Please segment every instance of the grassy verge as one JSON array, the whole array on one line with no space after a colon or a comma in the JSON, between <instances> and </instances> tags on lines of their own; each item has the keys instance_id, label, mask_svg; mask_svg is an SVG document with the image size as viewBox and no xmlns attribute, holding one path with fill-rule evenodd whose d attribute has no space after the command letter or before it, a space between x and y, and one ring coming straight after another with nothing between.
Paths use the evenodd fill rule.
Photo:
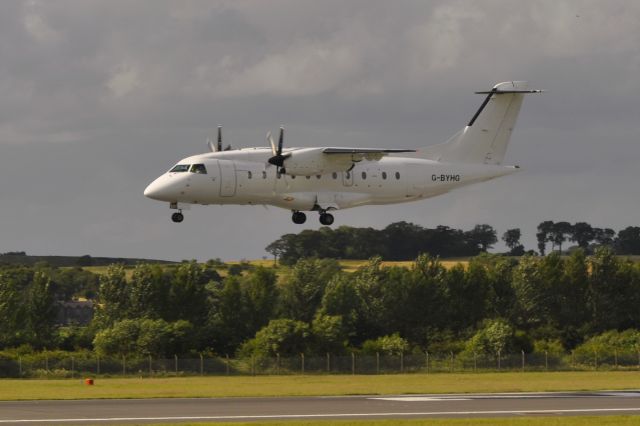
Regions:
<instances>
[{"instance_id":1,"label":"grassy verge","mask_svg":"<svg viewBox=\"0 0 640 426\"><path fill-rule=\"evenodd\" d=\"M417 426L421 425L436 426L449 426L486 425L505 426L509 425L520 426L567 426L618 425L623 426L640 425L640 416L605 416L601 417L587 416L563 417L534 417L512 418L458 419L447 419L383 420L335 421L294 421L272 422L230 423L215 423L217 425L251 426L262 425L275 426L279 425L288 426L362 426L366 425L383 426L397 425L402 426ZM180 422L180 426L198 426L213 425L214 423L193 423L185 424Z\"/></svg>"},{"instance_id":2,"label":"grassy verge","mask_svg":"<svg viewBox=\"0 0 640 426\"><path fill-rule=\"evenodd\" d=\"M77 399L102 398L151 398L174 397L240 397L348 395L439 393L506 392L568 391L615 389L640 389L640 372L532 372L524 373L431 374L351 376L324 376L320 375L290 376L222 377L156 378L123 379L115 378L97 378L94 386L87 386L79 379L51 380L0 380L0 400Z\"/></svg>"}]
</instances>

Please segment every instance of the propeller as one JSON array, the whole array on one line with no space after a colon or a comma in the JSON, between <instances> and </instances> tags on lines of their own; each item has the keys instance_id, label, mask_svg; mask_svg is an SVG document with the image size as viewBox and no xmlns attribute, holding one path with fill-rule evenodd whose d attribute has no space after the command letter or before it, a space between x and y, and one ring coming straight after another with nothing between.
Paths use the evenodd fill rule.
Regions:
<instances>
[{"instance_id":1,"label":"propeller","mask_svg":"<svg viewBox=\"0 0 640 426\"><path fill-rule=\"evenodd\" d=\"M222 151L222 126L219 125L218 128L217 141L217 145L214 145L212 140L209 138L207 138L207 144L211 152L218 152Z\"/></svg>"},{"instance_id":2,"label":"propeller","mask_svg":"<svg viewBox=\"0 0 640 426\"><path fill-rule=\"evenodd\" d=\"M273 156L268 159L268 163L277 166L277 172L282 174L286 173L284 166L284 161L291 155L290 153L284 154L282 153L283 147L284 127L280 127L280 133L277 148L270 132L268 133L267 138L269 140L271 147Z\"/></svg>"}]
</instances>

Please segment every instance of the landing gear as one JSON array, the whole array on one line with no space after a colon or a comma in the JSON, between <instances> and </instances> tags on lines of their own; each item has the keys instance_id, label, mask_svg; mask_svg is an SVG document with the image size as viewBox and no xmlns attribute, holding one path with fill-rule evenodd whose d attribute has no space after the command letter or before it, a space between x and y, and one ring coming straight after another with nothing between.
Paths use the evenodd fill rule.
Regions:
<instances>
[{"instance_id":1,"label":"landing gear","mask_svg":"<svg viewBox=\"0 0 640 426\"><path fill-rule=\"evenodd\" d=\"M331 213L321 212L319 218L320 222L322 225L329 226L333 224L334 222L334 217Z\"/></svg>"},{"instance_id":2,"label":"landing gear","mask_svg":"<svg viewBox=\"0 0 640 426\"><path fill-rule=\"evenodd\" d=\"M305 223L306 219L306 214L302 212L298 211L294 211L292 215L292 221L296 224L301 224Z\"/></svg>"},{"instance_id":3,"label":"landing gear","mask_svg":"<svg viewBox=\"0 0 640 426\"><path fill-rule=\"evenodd\" d=\"M184 217L182 213L181 212L177 212L172 214L171 219L173 222L178 223L182 222L184 219Z\"/></svg>"}]
</instances>

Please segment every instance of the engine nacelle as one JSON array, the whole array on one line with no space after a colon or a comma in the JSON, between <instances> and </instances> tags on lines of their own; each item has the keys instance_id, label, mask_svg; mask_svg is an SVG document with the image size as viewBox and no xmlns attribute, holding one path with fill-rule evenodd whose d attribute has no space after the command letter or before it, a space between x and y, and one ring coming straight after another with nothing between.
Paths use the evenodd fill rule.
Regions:
<instances>
[{"instance_id":1,"label":"engine nacelle","mask_svg":"<svg viewBox=\"0 0 640 426\"><path fill-rule=\"evenodd\" d=\"M288 157L284 160L283 165L286 174L297 176L306 176L327 174L329 173L346 171L350 169L355 161L360 161L360 158L353 158L357 156L332 156L322 153L323 148L304 148L288 152Z\"/></svg>"}]
</instances>

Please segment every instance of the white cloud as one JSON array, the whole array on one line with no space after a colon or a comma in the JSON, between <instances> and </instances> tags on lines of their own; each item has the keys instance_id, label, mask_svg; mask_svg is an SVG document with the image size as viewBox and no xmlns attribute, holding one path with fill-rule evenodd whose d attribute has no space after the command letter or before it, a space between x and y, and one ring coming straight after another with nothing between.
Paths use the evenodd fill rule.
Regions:
<instances>
[{"instance_id":1,"label":"white cloud","mask_svg":"<svg viewBox=\"0 0 640 426\"><path fill-rule=\"evenodd\" d=\"M38 9L40 8L40 2L29 1L26 6L26 10L23 21L24 27L33 39L40 43L54 43L60 40L61 38L60 34L50 26L45 18Z\"/></svg>"},{"instance_id":2,"label":"white cloud","mask_svg":"<svg viewBox=\"0 0 640 426\"><path fill-rule=\"evenodd\" d=\"M127 95L137 88L140 84L137 70L129 65L123 64L112 71L111 76L107 82L107 86L114 97L118 98Z\"/></svg>"}]
</instances>

